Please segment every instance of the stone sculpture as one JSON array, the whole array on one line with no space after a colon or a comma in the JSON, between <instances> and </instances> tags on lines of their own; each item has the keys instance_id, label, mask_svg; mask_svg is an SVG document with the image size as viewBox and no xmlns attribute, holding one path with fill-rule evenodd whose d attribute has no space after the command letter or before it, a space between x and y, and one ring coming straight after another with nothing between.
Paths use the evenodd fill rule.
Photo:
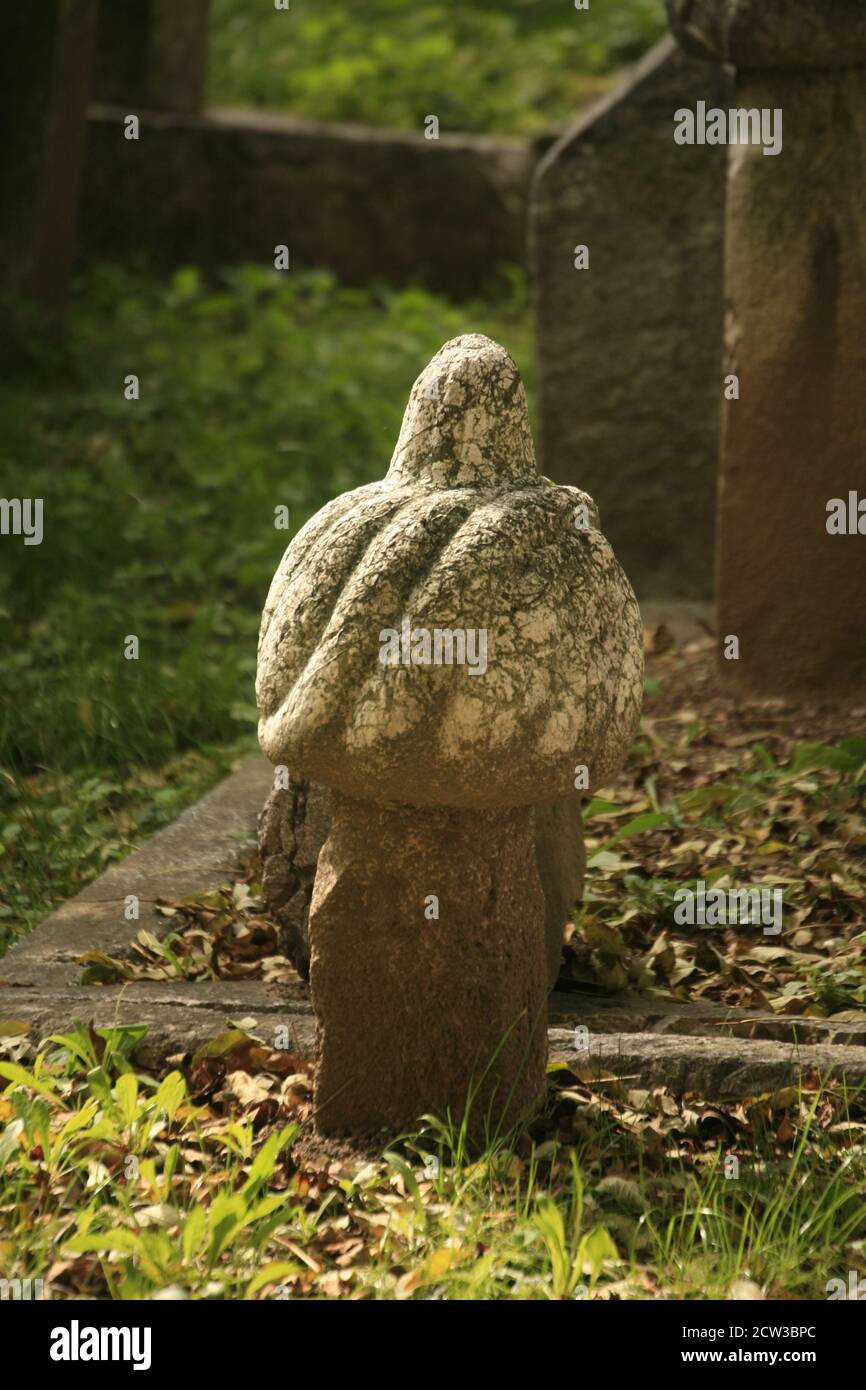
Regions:
<instances>
[{"instance_id":1,"label":"stone sculpture","mask_svg":"<svg viewBox=\"0 0 866 1390\"><path fill-rule=\"evenodd\" d=\"M487 338L472 334L446 343L414 384L387 478L334 499L292 541L274 578L263 614L257 684L261 746L273 762L331 791L329 831L318 861L310 908L311 988L320 1031L316 1095L317 1124L323 1133L361 1135L408 1126L426 1111L461 1120L468 1105L473 1135L509 1125L529 1113L542 1097L546 1051L545 907L531 828L531 807L573 798L611 778L628 750L639 717L643 668L640 616L632 591L601 532L592 499L575 487L557 486L538 474L520 375L508 353Z\"/></svg>"}]
</instances>

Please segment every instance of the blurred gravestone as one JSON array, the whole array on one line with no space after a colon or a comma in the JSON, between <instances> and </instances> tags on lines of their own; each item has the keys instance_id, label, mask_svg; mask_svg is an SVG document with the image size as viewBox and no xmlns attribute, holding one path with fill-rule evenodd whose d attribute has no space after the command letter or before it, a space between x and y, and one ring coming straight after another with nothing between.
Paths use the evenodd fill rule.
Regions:
<instances>
[{"instance_id":1,"label":"blurred gravestone","mask_svg":"<svg viewBox=\"0 0 866 1390\"><path fill-rule=\"evenodd\" d=\"M112 0L101 8L94 94L96 101L125 107L131 112L146 109L193 113L203 110L205 97L210 0Z\"/></svg>"},{"instance_id":2,"label":"blurred gravestone","mask_svg":"<svg viewBox=\"0 0 866 1390\"><path fill-rule=\"evenodd\" d=\"M99 0L43 0L39 3L0 0L0 130L3 136L0 163L0 283L6 291L30 293L55 308L63 305L73 255L86 131L85 113L89 95Z\"/></svg>"},{"instance_id":3,"label":"blurred gravestone","mask_svg":"<svg viewBox=\"0 0 866 1390\"><path fill-rule=\"evenodd\" d=\"M712 105L727 105L729 80L725 72L686 58L668 38L652 49L626 82L570 129L545 157L536 175L531 206L531 255L536 299L541 468L550 478L586 488L596 498L606 533L640 597L706 598L712 593L714 504L722 392L721 350L723 329L722 264L726 169L724 149L686 148L674 142L674 112L701 99ZM575 268L579 246L587 247L589 269Z\"/></svg>"}]
</instances>

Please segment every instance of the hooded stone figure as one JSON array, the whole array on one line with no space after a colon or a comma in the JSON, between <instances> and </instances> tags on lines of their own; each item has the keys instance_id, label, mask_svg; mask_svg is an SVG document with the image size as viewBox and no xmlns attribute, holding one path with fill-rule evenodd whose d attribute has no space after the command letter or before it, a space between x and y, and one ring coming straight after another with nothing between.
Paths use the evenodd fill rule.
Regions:
<instances>
[{"instance_id":1,"label":"hooded stone figure","mask_svg":"<svg viewBox=\"0 0 866 1390\"><path fill-rule=\"evenodd\" d=\"M542 1087L545 1051L544 901L534 851L530 808L579 796L576 769L588 770L581 790L604 784L624 759L639 717L643 669L640 619L633 593L600 530L593 500L576 488L556 486L538 474L521 378L509 354L488 339L472 334L444 345L415 383L387 478L334 499L307 524L289 546L271 587L262 619L257 689L262 747L272 761L331 790L331 825L318 864L310 911L311 985L321 1031L317 1092L318 1123L326 1131L356 1133L409 1124L425 1110L458 1113L472 1101L476 1123L510 1123L537 1102ZM437 634L448 633L452 657L483 637L485 662L431 660ZM399 660L382 660L383 634L400 633Z\"/></svg>"}]
</instances>

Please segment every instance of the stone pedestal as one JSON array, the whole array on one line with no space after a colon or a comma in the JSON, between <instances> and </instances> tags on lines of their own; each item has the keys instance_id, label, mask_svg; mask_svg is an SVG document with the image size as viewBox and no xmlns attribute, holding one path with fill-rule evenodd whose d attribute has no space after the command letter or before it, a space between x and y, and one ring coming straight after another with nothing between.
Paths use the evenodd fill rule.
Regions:
<instances>
[{"instance_id":1,"label":"stone pedestal","mask_svg":"<svg viewBox=\"0 0 866 1390\"><path fill-rule=\"evenodd\" d=\"M532 1113L543 1097L546 1051L546 990L543 895L536 867L528 809L461 812L446 808L382 807L334 794L330 832L320 855L310 915L312 993L320 1030L316 1092L317 1124L322 1134L358 1136L410 1128L427 1111L460 1123L471 1097L470 1132L480 1141Z\"/></svg>"},{"instance_id":2,"label":"stone pedestal","mask_svg":"<svg viewBox=\"0 0 866 1390\"><path fill-rule=\"evenodd\" d=\"M259 816L258 839L262 870L262 893L267 912L279 925L281 951L288 957L304 979L309 977L309 913L319 856L328 834L331 818L331 794L328 788L292 777L287 787L272 788Z\"/></svg>"},{"instance_id":3,"label":"stone pedestal","mask_svg":"<svg viewBox=\"0 0 866 1390\"><path fill-rule=\"evenodd\" d=\"M331 816L331 794L327 787L292 778L288 787L273 789L259 817L259 845L262 864L262 890L267 909L281 927L281 948L305 979L309 972L309 910L320 851L328 835ZM545 899L545 945L548 986L554 989L561 964L565 925L582 896L586 861L580 798L533 807L531 814L536 863Z\"/></svg>"},{"instance_id":4,"label":"stone pedestal","mask_svg":"<svg viewBox=\"0 0 866 1390\"><path fill-rule=\"evenodd\" d=\"M0 288L31 294L52 308L62 308L73 258L86 130L85 113L89 96L99 0L46 0L42 3L17 3L7 0L0 4L0 128L4 134L0 176Z\"/></svg>"},{"instance_id":5,"label":"stone pedestal","mask_svg":"<svg viewBox=\"0 0 866 1390\"><path fill-rule=\"evenodd\" d=\"M717 626L722 654L727 636L739 638L739 660L719 659L725 676L747 689L773 695L818 696L866 689L866 533L828 533L828 502L866 494L866 9L837 1L817 7L805 0L696 0L668 0L674 32L689 52L737 65L735 108L782 113L782 150L766 156L760 143L729 145L728 159L726 372L739 378L739 398L724 404L717 532Z\"/></svg>"}]
</instances>

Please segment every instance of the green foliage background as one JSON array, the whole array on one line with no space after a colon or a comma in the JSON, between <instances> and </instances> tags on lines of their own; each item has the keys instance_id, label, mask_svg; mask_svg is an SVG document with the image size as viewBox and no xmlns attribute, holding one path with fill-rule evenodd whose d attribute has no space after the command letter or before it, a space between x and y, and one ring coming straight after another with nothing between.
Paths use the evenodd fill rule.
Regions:
<instances>
[{"instance_id":1,"label":"green foliage background","mask_svg":"<svg viewBox=\"0 0 866 1390\"><path fill-rule=\"evenodd\" d=\"M152 830L220 771L239 740L253 747L256 716L253 689L258 622L266 591L284 547L307 518L334 495L385 474L413 379L444 340L467 331L489 332L513 351L531 387L531 346L523 281L501 303L457 306L418 290L342 289L329 274L287 275L246 266L211 287L190 267L165 284L147 275L102 266L81 283L64 346L52 346L42 324L5 343L0 381L0 463L6 496L43 498L45 538L38 547L7 537L0 582L0 866L5 869L0 921L37 918L53 894L66 895L120 852L137 830ZM131 371L140 376L140 400L124 399L124 378ZM125 635L139 636L140 660L123 659ZM290 507L290 531L275 529L275 507Z\"/></svg>"},{"instance_id":2,"label":"green foliage background","mask_svg":"<svg viewBox=\"0 0 866 1390\"><path fill-rule=\"evenodd\" d=\"M420 129L428 113L438 115L443 131L531 132L566 122L586 100L608 86L618 68L640 56L665 30L664 0L591 0L589 10L575 10L573 0L368 0L291 0L290 11L278 11L261 0L215 0L210 63L210 100L215 104L260 106L312 118Z\"/></svg>"}]
</instances>

